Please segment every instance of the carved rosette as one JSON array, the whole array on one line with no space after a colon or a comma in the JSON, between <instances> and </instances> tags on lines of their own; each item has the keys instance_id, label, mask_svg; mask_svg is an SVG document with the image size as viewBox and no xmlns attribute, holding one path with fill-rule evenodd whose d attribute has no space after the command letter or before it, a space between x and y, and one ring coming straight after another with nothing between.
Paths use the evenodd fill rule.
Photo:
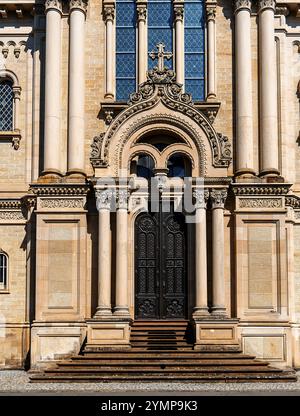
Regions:
<instances>
[{"instance_id":1,"label":"carved rosette","mask_svg":"<svg viewBox=\"0 0 300 416\"><path fill-rule=\"evenodd\" d=\"M128 207L129 191L126 189L120 189L118 192L118 209L127 209Z\"/></svg>"},{"instance_id":2,"label":"carved rosette","mask_svg":"<svg viewBox=\"0 0 300 416\"><path fill-rule=\"evenodd\" d=\"M60 12L61 14L62 12L62 0L46 0L45 3L45 13L46 13L51 10L55 10Z\"/></svg>"},{"instance_id":3,"label":"carved rosette","mask_svg":"<svg viewBox=\"0 0 300 416\"><path fill-rule=\"evenodd\" d=\"M183 4L174 3L174 16L175 22L179 21L183 22L184 12L184 8Z\"/></svg>"},{"instance_id":4,"label":"carved rosette","mask_svg":"<svg viewBox=\"0 0 300 416\"><path fill-rule=\"evenodd\" d=\"M227 196L227 190L225 189L213 189L210 194L210 196L212 204L212 209L219 208L225 209L224 208L225 203Z\"/></svg>"},{"instance_id":5,"label":"carved rosette","mask_svg":"<svg viewBox=\"0 0 300 416\"><path fill-rule=\"evenodd\" d=\"M69 5L70 12L74 10L78 10L78 9L84 12L85 13L87 12L88 0L70 0Z\"/></svg>"},{"instance_id":6,"label":"carved rosette","mask_svg":"<svg viewBox=\"0 0 300 416\"><path fill-rule=\"evenodd\" d=\"M193 191L193 195L195 199L195 207L196 209L201 208L206 208L208 199L209 197L209 193L208 189L196 189Z\"/></svg>"},{"instance_id":7,"label":"carved rosette","mask_svg":"<svg viewBox=\"0 0 300 416\"><path fill-rule=\"evenodd\" d=\"M250 13L251 9L251 0L233 0L234 12L235 13L236 13L242 10L248 10Z\"/></svg>"},{"instance_id":8,"label":"carved rosette","mask_svg":"<svg viewBox=\"0 0 300 416\"><path fill-rule=\"evenodd\" d=\"M96 206L98 211L105 209L107 210L111 210L112 206L113 199L115 198L115 193L113 189L107 189L103 190L96 190Z\"/></svg>"},{"instance_id":9,"label":"carved rosette","mask_svg":"<svg viewBox=\"0 0 300 416\"><path fill-rule=\"evenodd\" d=\"M267 9L273 10L275 14L276 2L275 0L258 0L258 13L259 13Z\"/></svg>"},{"instance_id":10,"label":"carved rosette","mask_svg":"<svg viewBox=\"0 0 300 416\"><path fill-rule=\"evenodd\" d=\"M216 7L212 6L207 6L206 10L206 14L207 22L211 21L215 21L216 15Z\"/></svg>"},{"instance_id":11,"label":"carved rosette","mask_svg":"<svg viewBox=\"0 0 300 416\"><path fill-rule=\"evenodd\" d=\"M104 5L103 10L103 15L105 23L107 24L108 20L109 21L113 22L115 17L115 6L114 4L110 4L108 5Z\"/></svg>"},{"instance_id":12,"label":"carved rosette","mask_svg":"<svg viewBox=\"0 0 300 416\"><path fill-rule=\"evenodd\" d=\"M147 12L147 8L145 4L137 4L137 20L140 21L146 22Z\"/></svg>"}]
</instances>

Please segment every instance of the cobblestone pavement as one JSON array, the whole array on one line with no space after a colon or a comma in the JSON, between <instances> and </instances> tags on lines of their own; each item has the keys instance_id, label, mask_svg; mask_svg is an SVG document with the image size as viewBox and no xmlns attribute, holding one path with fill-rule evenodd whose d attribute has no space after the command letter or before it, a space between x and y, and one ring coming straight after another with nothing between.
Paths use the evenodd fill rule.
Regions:
<instances>
[{"instance_id":1,"label":"cobblestone pavement","mask_svg":"<svg viewBox=\"0 0 300 416\"><path fill-rule=\"evenodd\" d=\"M256 394L287 394L300 395L300 370L297 374L298 376L298 382L290 383L195 383L156 383L152 382L146 383L47 383L29 383L29 375L25 371L17 370L2 370L0 373L0 395L19 393L36 394L46 394L57 393L70 394L74 393L79 394L107 394L111 393L120 394L156 394L178 392L183 393L216 394L229 395L234 393L241 394L245 393Z\"/></svg>"}]
</instances>

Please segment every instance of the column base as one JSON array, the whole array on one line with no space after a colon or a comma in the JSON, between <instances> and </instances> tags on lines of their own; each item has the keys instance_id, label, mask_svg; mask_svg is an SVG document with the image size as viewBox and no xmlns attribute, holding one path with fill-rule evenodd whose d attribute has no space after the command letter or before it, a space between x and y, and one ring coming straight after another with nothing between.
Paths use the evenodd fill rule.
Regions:
<instances>
[{"instance_id":1,"label":"column base","mask_svg":"<svg viewBox=\"0 0 300 416\"><path fill-rule=\"evenodd\" d=\"M208 307L195 307L193 310L193 318L195 319L199 318L206 317L210 316L210 314L208 310Z\"/></svg>"},{"instance_id":2,"label":"column base","mask_svg":"<svg viewBox=\"0 0 300 416\"><path fill-rule=\"evenodd\" d=\"M244 168L242 169L238 169L235 173L235 177L244 178L252 178L256 176L256 173L254 169L248 168Z\"/></svg>"},{"instance_id":3,"label":"column base","mask_svg":"<svg viewBox=\"0 0 300 416\"><path fill-rule=\"evenodd\" d=\"M63 176L62 172L58 170L54 169L46 169L48 170L44 170L38 179L39 184L40 183L43 183L60 182Z\"/></svg>"},{"instance_id":4,"label":"column base","mask_svg":"<svg viewBox=\"0 0 300 416\"><path fill-rule=\"evenodd\" d=\"M121 317L130 318L129 310L128 307L124 306L116 306L118 307L114 307L113 315L116 316Z\"/></svg>"},{"instance_id":5,"label":"column base","mask_svg":"<svg viewBox=\"0 0 300 416\"><path fill-rule=\"evenodd\" d=\"M214 93L209 93L206 98L206 101L215 101L216 99L216 94Z\"/></svg>"},{"instance_id":6,"label":"column base","mask_svg":"<svg viewBox=\"0 0 300 416\"><path fill-rule=\"evenodd\" d=\"M102 317L107 318L108 316L112 316L112 312L111 308L107 307L103 307L99 306L101 307L97 307L96 312L93 317L93 319L102 318Z\"/></svg>"},{"instance_id":7,"label":"column base","mask_svg":"<svg viewBox=\"0 0 300 416\"><path fill-rule=\"evenodd\" d=\"M79 182L85 182L86 178L86 174L83 170L77 169L70 169L66 174L66 182L74 182L78 183Z\"/></svg>"},{"instance_id":8,"label":"column base","mask_svg":"<svg viewBox=\"0 0 300 416\"><path fill-rule=\"evenodd\" d=\"M260 171L259 175L260 177L275 176L279 176L280 174L279 170L274 168L266 168L268 169L264 169Z\"/></svg>"},{"instance_id":9,"label":"column base","mask_svg":"<svg viewBox=\"0 0 300 416\"><path fill-rule=\"evenodd\" d=\"M237 351L241 350L240 344L237 337L237 327L239 320L228 318L218 319L212 316L200 319L196 317L193 318L195 334L195 340L194 349L202 351Z\"/></svg>"},{"instance_id":10,"label":"column base","mask_svg":"<svg viewBox=\"0 0 300 416\"><path fill-rule=\"evenodd\" d=\"M87 343L84 351L110 350L129 349L131 348L130 343L130 331L131 319L122 318L117 319L112 316L108 317L95 317L92 319L87 321Z\"/></svg>"}]
</instances>

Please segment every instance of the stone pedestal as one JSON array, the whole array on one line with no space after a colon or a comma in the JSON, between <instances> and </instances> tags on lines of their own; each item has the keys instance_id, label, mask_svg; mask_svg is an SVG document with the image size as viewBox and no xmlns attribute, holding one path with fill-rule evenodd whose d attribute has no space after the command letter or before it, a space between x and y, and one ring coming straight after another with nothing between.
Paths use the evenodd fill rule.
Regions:
<instances>
[{"instance_id":1,"label":"stone pedestal","mask_svg":"<svg viewBox=\"0 0 300 416\"><path fill-rule=\"evenodd\" d=\"M195 340L194 350L211 351L226 351L228 350L233 351L240 350L240 345L237 336L237 327L239 320L235 319L224 318L220 317L220 319L206 317L208 318L200 319L194 318Z\"/></svg>"},{"instance_id":2,"label":"stone pedestal","mask_svg":"<svg viewBox=\"0 0 300 416\"><path fill-rule=\"evenodd\" d=\"M105 318L101 318L93 319L87 321L87 343L84 351L110 350L115 349L130 349L130 331L131 319L121 319L119 316L117 319L113 317L109 317Z\"/></svg>"}]
</instances>

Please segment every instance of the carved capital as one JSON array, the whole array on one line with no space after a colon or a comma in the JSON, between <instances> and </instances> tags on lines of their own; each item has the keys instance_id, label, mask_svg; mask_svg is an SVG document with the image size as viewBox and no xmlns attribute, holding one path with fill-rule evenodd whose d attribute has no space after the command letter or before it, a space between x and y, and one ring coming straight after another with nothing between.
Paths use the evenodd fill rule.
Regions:
<instances>
[{"instance_id":1,"label":"carved capital","mask_svg":"<svg viewBox=\"0 0 300 416\"><path fill-rule=\"evenodd\" d=\"M70 0L69 4L70 12L74 10L78 9L84 12L85 13L87 12L88 0Z\"/></svg>"},{"instance_id":2,"label":"carved capital","mask_svg":"<svg viewBox=\"0 0 300 416\"><path fill-rule=\"evenodd\" d=\"M138 21L146 21L147 13L147 8L145 4L137 4L137 17Z\"/></svg>"},{"instance_id":3,"label":"carved capital","mask_svg":"<svg viewBox=\"0 0 300 416\"><path fill-rule=\"evenodd\" d=\"M275 12L276 5L276 1L274 0L258 0L258 13L259 13L267 9L270 9L274 11Z\"/></svg>"},{"instance_id":4,"label":"carved capital","mask_svg":"<svg viewBox=\"0 0 300 416\"><path fill-rule=\"evenodd\" d=\"M251 11L251 0L233 0L234 11L235 13L241 10L246 10L244 9Z\"/></svg>"},{"instance_id":5,"label":"carved capital","mask_svg":"<svg viewBox=\"0 0 300 416\"><path fill-rule=\"evenodd\" d=\"M103 190L96 190L96 202L97 210L99 211L102 209L106 209L110 210L112 206L112 202L114 197L115 197L115 192L111 189L107 189Z\"/></svg>"},{"instance_id":6,"label":"carved capital","mask_svg":"<svg viewBox=\"0 0 300 416\"><path fill-rule=\"evenodd\" d=\"M227 196L227 190L225 189L212 189L210 196L212 204L212 207L213 209L218 208L224 208L225 203Z\"/></svg>"},{"instance_id":7,"label":"carved capital","mask_svg":"<svg viewBox=\"0 0 300 416\"><path fill-rule=\"evenodd\" d=\"M109 21L113 21L115 16L115 8L114 4L110 4L108 5L104 5L103 11L103 15L105 23L107 23Z\"/></svg>"},{"instance_id":8,"label":"carved capital","mask_svg":"<svg viewBox=\"0 0 300 416\"><path fill-rule=\"evenodd\" d=\"M195 199L195 205L196 209L199 208L206 208L208 199L209 197L209 193L208 189L196 189L193 191L193 195Z\"/></svg>"},{"instance_id":9,"label":"carved capital","mask_svg":"<svg viewBox=\"0 0 300 416\"><path fill-rule=\"evenodd\" d=\"M207 22L210 21L215 21L216 13L216 7L209 5L211 6L207 6L206 10L206 14Z\"/></svg>"},{"instance_id":10,"label":"carved capital","mask_svg":"<svg viewBox=\"0 0 300 416\"><path fill-rule=\"evenodd\" d=\"M174 14L175 22L178 21L183 21L184 12L184 8L183 4L177 4L175 2L174 7Z\"/></svg>"},{"instance_id":11,"label":"carved capital","mask_svg":"<svg viewBox=\"0 0 300 416\"><path fill-rule=\"evenodd\" d=\"M62 12L62 0L45 0L45 13L46 13L50 10L54 10L52 9L59 11L61 14Z\"/></svg>"},{"instance_id":12,"label":"carved capital","mask_svg":"<svg viewBox=\"0 0 300 416\"><path fill-rule=\"evenodd\" d=\"M128 208L128 204L129 192L127 189L120 189L118 192L118 209L126 209Z\"/></svg>"}]
</instances>

